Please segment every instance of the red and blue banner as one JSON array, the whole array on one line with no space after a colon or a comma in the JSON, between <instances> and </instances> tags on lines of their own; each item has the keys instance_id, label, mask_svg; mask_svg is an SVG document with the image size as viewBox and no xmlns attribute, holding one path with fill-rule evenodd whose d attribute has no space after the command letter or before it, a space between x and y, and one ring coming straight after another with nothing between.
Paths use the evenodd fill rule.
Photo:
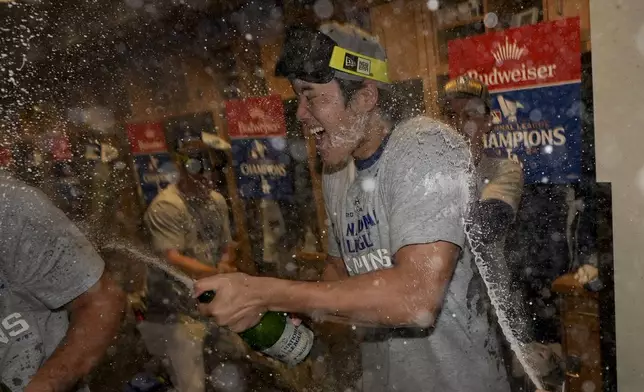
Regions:
<instances>
[{"instance_id":1,"label":"red and blue banner","mask_svg":"<svg viewBox=\"0 0 644 392\"><path fill-rule=\"evenodd\" d=\"M147 206L156 197L158 193L171 183L177 182L178 174L177 169L172 159L167 147L163 124L158 123L127 124L127 132L134 163L136 175L138 179L141 195Z\"/></svg>"},{"instance_id":2,"label":"red and blue banner","mask_svg":"<svg viewBox=\"0 0 644 392\"><path fill-rule=\"evenodd\" d=\"M241 100L226 101L226 116L228 124L228 133L231 139L233 166L235 168L238 186L241 197L249 199L256 198L280 200L292 198L293 192L293 181L288 169L291 158L287 151L286 128L283 103L279 95L273 95L262 97L254 97Z\"/></svg>"},{"instance_id":3,"label":"red and blue banner","mask_svg":"<svg viewBox=\"0 0 644 392\"><path fill-rule=\"evenodd\" d=\"M483 140L486 155L516 159L523 164L526 183L571 183L579 180L581 172L581 108L581 71L580 26L578 17L558 21L520 27L448 42L450 78L465 75L479 79L487 85L491 94L492 130Z\"/></svg>"}]
</instances>

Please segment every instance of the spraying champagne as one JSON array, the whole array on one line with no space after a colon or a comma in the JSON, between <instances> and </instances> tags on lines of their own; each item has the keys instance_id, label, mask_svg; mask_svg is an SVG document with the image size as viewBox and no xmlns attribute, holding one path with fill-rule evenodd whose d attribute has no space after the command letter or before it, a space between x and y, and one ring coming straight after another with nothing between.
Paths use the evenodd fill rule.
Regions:
<instances>
[{"instance_id":1,"label":"spraying champagne","mask_svg":"<svg viewBox=\"0 0 644 392\"><path fill-rule=\"evenodd\" d=\"M259 351L287 364L293 366L305 360L309 354L313 345L314 339L314 335L312 331L302 324L295 326L285 313L271 312L266 312L257 325L240 333L240 337L254 350ZM199 302L204 303L209 303L214 299L215 295L214 291L206 291L198 297Z\"/></svg>"},{"instance_id":2,"label":"spraying champagne","mask_svg":"<svg viewBox=\"0 0 644 392\"><path fill-rule=\"evenodd\" d=\"M308 357L313 346L314 338L313 332L304 325L295 326L285 313L267 312L257 325L239 334L242 339L253 349L290 365L296 365ZM179 282L183 283L188 289L193 287L194 281L183 273L156 257L151 256L134 247L121 244L112 243L104 245L102 249L107 249L128 252L139 260L164 271ZM215 295L214 291L206 291L198 297L200 303L209 303L214 299Z\"/></svg>"}]
</instances>

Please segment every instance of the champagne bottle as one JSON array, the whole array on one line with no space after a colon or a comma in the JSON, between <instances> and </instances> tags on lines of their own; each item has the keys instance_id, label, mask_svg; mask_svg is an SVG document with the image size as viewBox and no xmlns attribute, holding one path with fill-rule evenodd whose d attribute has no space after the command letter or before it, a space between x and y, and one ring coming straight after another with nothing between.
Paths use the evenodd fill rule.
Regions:
<instances>
[{"instance_id":1,"label":"champagne bottle","mask_svg":"<svg viewBox=\"0 0 644 392\"><path fill-rule=\"evenodd\" d=\"M314 336L312 331L304 325L295 326L285 313L271 312L266 312L258 324L240 333L240 337L254 350L259 351L289 365L294 366L306 359L310 352L314 341ZM209 303L214 299L215 295L214 291L206 291L198 297L199 302L204 303Z\"/></svg>"}]
</instances>

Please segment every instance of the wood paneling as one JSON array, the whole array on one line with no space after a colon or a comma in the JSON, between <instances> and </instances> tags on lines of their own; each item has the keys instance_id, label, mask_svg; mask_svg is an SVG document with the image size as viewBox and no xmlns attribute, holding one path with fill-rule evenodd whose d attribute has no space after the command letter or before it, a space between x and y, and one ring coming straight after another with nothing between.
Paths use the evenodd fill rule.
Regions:
<instances>
[{"instance_id":1,"label":"wood paneling","mask_svg":"<svg viewBox=\"0 0 644 392\"><path fill-rule=\"evenodd\" d=\"M589 0L544 0L544 20L556 20L578 16L580 17L581 37L582 44L590 41L590 17Z\"/></svg>"},{"instance_id":2,"label":"wood paneling","mask_svg":"<svg viewBox=\"0 0 644 392\"><path fill-rule=\"evenodd\" d=\"M391 81L399 81L413 79L422 79L424 88L424 97L426 109L429 114L435 113L436 107L436 72L437 66L435 45L433 37L434 23L431 13L427 8L425 2L395 2L373 7L371 11L372 33L377 37L387 52L389 68L389 74Z\"/></svg>"},{"instance_id":3,"label":"wood paneling","mask_svg":"<svg viewBox=\"0 0 644 392\"><path fill-rule=\"evenodd\" d=\"M274 76L274 69L281 51L283 40L283 38L278 38L264 41L261 45L261 53L262 67L269 94L279 94L284 99L293 98L295 95L288 80L287 79Z\"/></svg>"}]
</instances>

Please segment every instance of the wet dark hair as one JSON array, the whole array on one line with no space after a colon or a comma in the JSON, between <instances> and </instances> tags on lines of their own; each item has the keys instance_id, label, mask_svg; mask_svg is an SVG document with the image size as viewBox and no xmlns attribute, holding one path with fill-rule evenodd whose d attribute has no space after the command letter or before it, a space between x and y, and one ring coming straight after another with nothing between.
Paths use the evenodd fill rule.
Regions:
<instances>
[{"instance_id":1,"label":"wet dark hair","mask_svg":"<svg viewBox=\"0 0 644 392\"><path fill-rule=\"evenodd\" d=\"M378 100L376 105L380 112L387 120L391 121L394 126L406 118L403 109L400 104L401 100L397 99L397 95L394 90L390 91L378 87ZM357 81L335 78L339 85L341 91L345 100L345 106L349 103L357 91L364 87L364 81Z\"/></svg>"}]
</instances>

